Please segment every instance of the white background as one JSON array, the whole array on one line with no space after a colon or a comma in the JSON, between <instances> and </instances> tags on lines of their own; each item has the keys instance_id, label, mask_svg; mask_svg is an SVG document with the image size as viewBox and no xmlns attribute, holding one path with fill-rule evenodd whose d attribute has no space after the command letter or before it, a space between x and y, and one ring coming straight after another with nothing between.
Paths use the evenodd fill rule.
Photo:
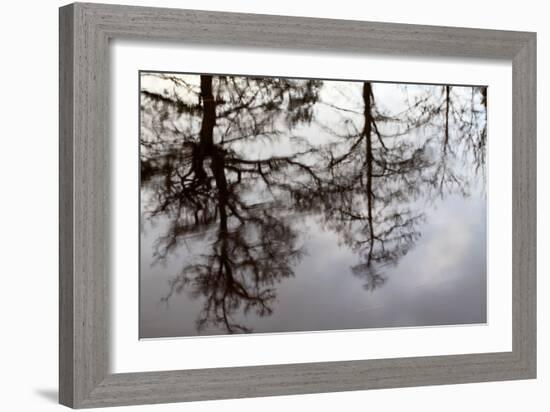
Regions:
<instances>
[{"instance_id":1,"label":"white background","mask_svg":"<svg viewBox=\"0 0 550 412\"><path fill-rule=\"evenodd\" d=\"M112 227L111 232L112 255L111 280L114 290L110 298L112 314L111 371L118 373L178 369L185 369L313 362L507 351L511 351L511 310L512 190L512 171L511 100L512 76L510 63L490 61L449 61L420 58L346 55L309 54L305 56L290 52L214 48L122 41L115 41L111 46L111 148L112 186L110 195ZM137 74L139 69L156 70L186 70L190 72L207 72L214 70L221 73L238 73L329 78L362 79L488 85L489 116L488 121L489 134L487 170L488 184L488 253L487 324L431 327L370 329L349 331L328 331L313 333L259 334L245 336L202 337L198 339L156 339L138 340L138 289L139 235L137 202L138 198L138 113L135 106L138 99Z\"/></svg>"},{"instance_id":2,"label":"white background","mask_svg":"<svg viewBox=\"0 0 550 412\"><path fill-rule=\"evenodd\" d=\"M0 114L3 144L1 153L2 199L0 209L3 270L1 305L0 375L2 379L2 409L13 411L62 410L56 403L57 371L57 194L57 117L57 8L63 2L44 1L4 2L2 12L2 49ZM281 0L270 2L256 2L241 0L133 1L125 0L127 4L163 6L395 22L538 31L538 143L539 163L538 272L539 356L537 380L311 395L122 408L116 410L173 411L231 411L328 410L341 409L350 410L381 409L385 411L418 410L425 411L514 410L547 411L549 402L550 372L547 350L550 331L547 276L550 268L547 251L550 240L550 222L546 211L550 209L550 187L547 183L550 165L546 158L550 143L544 138L550 131L541 114L550 110L543 95L549 95L548 72L550 30L543 1L523 0L518 8L518 2L465 0L443 5L442 0L428 1L387 0L376 2L359 2L355 0L324 2Z\"/></svg>"}]
</instances>

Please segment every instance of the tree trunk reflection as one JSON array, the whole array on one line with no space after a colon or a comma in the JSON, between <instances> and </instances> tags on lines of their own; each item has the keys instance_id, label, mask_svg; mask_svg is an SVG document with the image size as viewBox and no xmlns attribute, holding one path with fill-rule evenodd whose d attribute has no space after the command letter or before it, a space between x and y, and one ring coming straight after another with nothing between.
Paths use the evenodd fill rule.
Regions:
<instances>
[{"instance_id":1,"label":"tree trunk reflection","mask_svg":"<svg viewBox=\"0 0 550 412\"><path fill-rule=\"evenodd\" d=\"M362 279L364 288L374 290L387 280L385 268L395 264L413 248L421 233L424 216L422 202L458 193L466 197L470 188L484 172L486 129L486 87L471 87L471 95L456 86L429 86L403 86L402 95L409 98L403 111L396 112L384 107L386 97L380 84L369 82L347 84L355 96L344 101L346 108L325 100L321 96L337 96L342 85L328 81L203 75L191 76L145 73L154 87L141 89L141 124L140 147L142 203L142 220L153 222L160 218L168 220L167 231L155 240L154 264L160 264L183 247L183 243L192 237L205 240L206 249L175 273L164 302L185 291L204 303L196 322L198 332L209 326L231 332L252 332L251 328L236 319L251 311L258 317L268 316L273 312L277 294L277 283L294 276L295 268L306 251L307 245L295 220L299 214L315 217L325 229L337 234L342 243L355 252L358 260L350 272Z\"/></svg>"}]
</instances>

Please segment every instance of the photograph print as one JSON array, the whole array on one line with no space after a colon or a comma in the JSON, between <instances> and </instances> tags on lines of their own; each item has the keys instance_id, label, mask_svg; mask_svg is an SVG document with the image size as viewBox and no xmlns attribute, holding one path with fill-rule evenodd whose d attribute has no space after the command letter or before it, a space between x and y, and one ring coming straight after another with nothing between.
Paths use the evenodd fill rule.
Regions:
<instances>
[{"instance_id":1,"label":"photograph print","mask_svg":"<svg viewBox=\"0 0 550 412\"><path fill-rule=\"evenodd\" d=\"M199 74L143 71L139 73L140 257L139 335L141 339L251 333L282 333L487 323L486 196L487 87L482 85L424 84L355 80L331 80L219 74Z\"/></svg>"}]
</instances>

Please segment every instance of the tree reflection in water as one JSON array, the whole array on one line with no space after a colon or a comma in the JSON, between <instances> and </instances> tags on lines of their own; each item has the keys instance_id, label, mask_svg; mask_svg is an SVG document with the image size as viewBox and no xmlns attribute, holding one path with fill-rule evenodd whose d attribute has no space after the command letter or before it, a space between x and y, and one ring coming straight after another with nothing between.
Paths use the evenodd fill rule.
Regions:
<instances>
[{"instance_id":1,"label":"tree reflection in water","mask_svg":"<svg viewBox=\"0 0 550 412\"><path fill-rule=\"evenodd\" d=\"M234 319L251 311L260 317L272 314L277 295L276 284L294 275L294 269L307 250L294 219L303 215L316 216L326 230L337 233L342 244L354 251L358 260L351 268L351 272L362 279L365 289L373 290L386 282L385 267L396 264L413 247L421 234L426 200L434 201L451 193L469 194L470 187L483 178L486 135L486 88L477 87L392 85L393 97L403 100L398 111L383 102L388 98L387 85L367 82L347 82L253 77L142 73L140 155L141 165L142 219L152 222L161 217L169 220L167 231L156 239L153 265L160 264L184 246L184 242L192 236L204 239L207 245L203 253L194 255L171 280L164 302L185 291L204 303L196 324L197 332L212 326L230 333L251 332L252 328Z\"/></svg>"}]
</instances>

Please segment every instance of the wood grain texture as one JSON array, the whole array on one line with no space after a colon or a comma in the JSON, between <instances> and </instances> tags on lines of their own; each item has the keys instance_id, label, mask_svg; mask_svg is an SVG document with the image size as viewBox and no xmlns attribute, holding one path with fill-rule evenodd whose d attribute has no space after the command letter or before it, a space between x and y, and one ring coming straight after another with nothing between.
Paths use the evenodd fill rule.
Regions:
<instances>
[{"instance_id":1,"label":"wood grain texture","mask_svg":"<svg viewBox=\"0 0 550 412\"><path fill-rule=\"evenodd\" d=\"M513 222L512 227L513 233L513 352L517 352L523 366L529 370L532 375L536 376L536 37L532 36L517 53L513 60L513 169L513 203L512 208Z\"/></svg>"},{"instance_id":2,"label":"wood grain texture","mask_svg":"<svg viewBox=\"0 0 550 412\"><path fill-rule=\"evenodd\" d=\"M536 373L536 39L534 33L320 19L77 3L60 8L60 403L76 408L338 391L533 378ZM492 58L512 61L513 69L513 351L500 353L298 364L121 374L110 374L108 358L109 234L109 175L108 96L109 40L116 38L183 42L190 44L238 46L347 53L372 53L418 55L436 58Z\"/></svg>"},{"instance_id":3,"label":"wood grain texture","mask_svg":"<svg viewBox=\"0 0 550 412\"><path fill-rule=\"evenodd\" d=\"M60 132L59 155L59 308L59 401L65 404L73 404L73 391L74 373L73 360L74 356L73 345L74 330L73 325L73 250L73 144L73 114L74 110L73 87L73 54L74 20L71 15L68 8L60 10L59 21L60 30L59 41L59 62L60 66L59 81L59 128Z\"/></svg>"}]
</instances>

